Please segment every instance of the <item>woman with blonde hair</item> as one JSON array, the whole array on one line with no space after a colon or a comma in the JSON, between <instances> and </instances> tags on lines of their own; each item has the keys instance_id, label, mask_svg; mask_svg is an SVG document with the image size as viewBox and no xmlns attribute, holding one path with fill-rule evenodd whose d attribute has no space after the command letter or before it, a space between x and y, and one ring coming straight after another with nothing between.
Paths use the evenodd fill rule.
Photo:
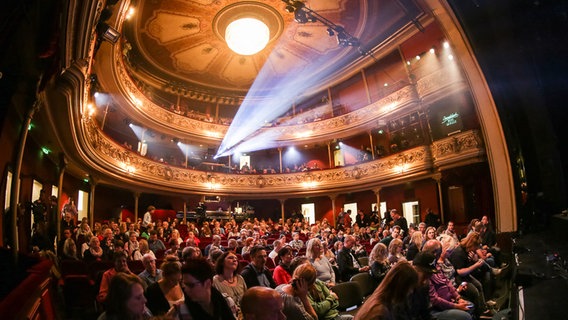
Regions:
<instances>
[{"instance_id":1,"label":"woman with blonde hair","mask_svg":"<svg viewBox=\"0 0 568 320\"><path fill-rule=\"evenodd\" d=\"M309 320L318 319L318 316L312 306L308 297L309 290L315 284L317 272L314 267L308 263L303 263L294 270L292 279L290 283L278 286L276 289L281 295L284 303L283 311L288 319L303 320L301 319Z\"/></svg>"},{"instance_id":2,"label":"woman with blonde hair","mask_svg":"<svg viewBox=\"0 0 568 320\"><path fill-rule=\"evenodd\" d=\"M390 243L388 247L388 259L389 263L391 266L402 260L406 261L405 257L402 254L403 242L402 240L397 238L398 239L393 239Z\"/></svg>"},{"instance_id":3,"label":"woman with blonde hair","mask_svg":"<svg viewBox=\"0 0 568 320\"><path fill-rule=\"evenodd\" d=\"M420 252L423 244L423 237L422 233L418 231L419 232L416 232L412 233L410 240L409 246L406 255L406 260L411 261L412 261L418 252Z\"/></svg>"},{"instance_id":4,"label":"woman with blonde hair","mask_svg":"<svg viewBox=\"0 0 568 320\"><path fill-rule=\"evenodd\" d=\"M324 248L320 239L316 238L312 238L307 242L306 247L306 255L310 262L317 272L317 279L323 282L329 287L335 286L335 273L331 264L324 254Z\"/></svg>"},{"instance_id":5,"label":"woman with blonde hair","mask_svg":"<svg viewBox=\"0 0 568 320\"><path fill-rule=\"evenodd\" d=\"M385 244L379 242L374 246L369 255L370 273L377 282L378 283L383 280L383 279L390 268L390 265L387 258L388 256L388 250Z\"/></svg>"},{"instance_id":6,"label":"woman with blonde hair","mask_svg":"<svg viewBox=\"0 0 568 320\"><path fill-rule=\"evenodd\" d=\"M139 244L140 260L142 260L142 257L146 254L150 254L155 260L156 258L154 252L150 250L148 242L146 239L143 238L139 240ZM135 258L135 260L139 260L137 259Z\"/></svg>"},{"instance_id":7,"label":"woman with blonde hair","mask_svg":"<svg viewBox=\"0 0 568 320\"><path fill-rule=\"evenodd\" d=\"M358 311L355 317L355 320L359 319L363 320L372 319L384 320L391 319L410 319L409 311L410 307L408 303L409 297L418 284L418 273L412 265L406 261L401 261L395 265L387 274L379 286L374 292L366 301Z\"/></svg>"}]
</instances>

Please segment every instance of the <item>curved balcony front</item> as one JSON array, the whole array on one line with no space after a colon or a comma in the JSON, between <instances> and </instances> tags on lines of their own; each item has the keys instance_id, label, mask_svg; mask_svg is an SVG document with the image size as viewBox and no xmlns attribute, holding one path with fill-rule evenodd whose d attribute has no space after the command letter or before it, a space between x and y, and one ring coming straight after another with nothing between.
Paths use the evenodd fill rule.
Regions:
<instances>
[{"instance_id":1,"label":"curved balcony front","mask_svg":"<svg viewBox=\"0 0 568 320\"><path fill-rule=\"evenodd\" d=\"M467 131L438 141L431 145L421 146L380 159L345 167L297 173L275 174L233 174L201 171L172 166L146 158L112 140L102 132L92 118L84 118L82 125L85 141L84 150L90 156L92 161L100 165L108 176L128 184L152 189L156 192L193 193L239 196L246 196L250 198L271 198L292 195L322 195L338 192L350 192L372 189L378 187L431 176L440 167L447 168L473 162L483 161L484 149L478 130Z\"/></svg>"}]
</instances>

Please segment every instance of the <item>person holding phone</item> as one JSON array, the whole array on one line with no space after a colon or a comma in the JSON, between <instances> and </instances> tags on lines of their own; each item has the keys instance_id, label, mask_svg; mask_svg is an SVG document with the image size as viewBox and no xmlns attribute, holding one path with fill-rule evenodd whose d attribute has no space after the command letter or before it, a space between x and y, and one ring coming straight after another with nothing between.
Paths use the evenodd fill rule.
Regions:
<instances>
[{"instance_id":1,"label":"person holding phone","mask_svg":"<svg viewBox=\"0 0 568 320\"><path fill-rule=\"evenodd\" d=\"M438 320L472 320L473 305L471 302L464 300L448 279L443 274L438 272L437 267L437 257L432 253L423 251L417 254L413 261L413 266L422 272L429 275L429 295L432 306L431 315Z\"/></svg>"},{"instance_id":2,"label":"person holding phone","mask_svg":"<svg viewBox=\"0 0 568 320\"><path fill-rule=\"evenodd\" d=\"M308 320L319 319L308 297L309 288L316 282L316 270L310 263L305 263L298 266L293 273L291 283L281 285L275 288L281 295L284 303L284 307L283 311L287 318L287 319Z\"/></svg>"}]
</instances>

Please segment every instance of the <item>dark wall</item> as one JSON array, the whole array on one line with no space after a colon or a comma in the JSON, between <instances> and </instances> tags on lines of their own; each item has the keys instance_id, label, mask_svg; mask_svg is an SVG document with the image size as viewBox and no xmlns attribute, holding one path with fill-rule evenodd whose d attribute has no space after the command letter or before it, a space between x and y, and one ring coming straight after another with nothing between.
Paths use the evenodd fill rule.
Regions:
<instances>
[{"instance_id":1,"label":"dark wall","mask_svg":"<svg viewBox=\"0 0 568 320\"><path fill-rule=\"evenodd\" d=\"M568 0L548 0L538 1L520 0L498 1L485 0L473 1L459 1L451 0L450 4L461 22L487 80L501 118L510 154L517 191L517 204L520 229L529 228L532 223L528 222L535 213L539 216L535 222L540 223L567 206L566 190L568 170L568 146L564 142L568 137L565 121L568 117L566 106L568 81L568 46L564 45L568 40ZM527 192L527 196L521 196L521 185Z\"/></svg>"}]
</instances>

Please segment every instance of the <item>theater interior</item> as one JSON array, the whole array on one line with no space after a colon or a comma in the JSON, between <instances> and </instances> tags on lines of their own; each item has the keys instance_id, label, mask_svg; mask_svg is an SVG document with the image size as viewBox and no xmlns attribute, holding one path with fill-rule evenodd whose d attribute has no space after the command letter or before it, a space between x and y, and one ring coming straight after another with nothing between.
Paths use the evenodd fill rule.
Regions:
<instances>
[{"instance_id":1,"label":"theater interior","mask_svg":"<svg viewBox=\"0 0 568 320\"><path fill-rule=\"evenodd\" d=\"M311 222L326 219L334 224L343 209L386 212L397 208L410 223L423 221L428 210L439 213L444 224L452 220L462 234L471 220L486 215L492 220L501 246L514 266L503 307L505 319L563 319L562 304L567 292L567 187L566 102L567 75L568 1L412 0L250 0L24 0L0 4L0 134L2 179L0 185L2 266L0 309L15 317L59 318L51 282L31 264L32 206L42 190L53 197L55 212L45 218L53 235L61 235L61 210L71 196L77 203L79 217L94 221L141 219L147 207L153 204L164 218L176 217L185 222L202 213L223 219L232 217L285 220L298 213ZM35 286L21 288L33 275L42 281L33 295L20 295ZM235 20L253 18L256 24L249 30L236 29ZM257 47L237 48L239 39Z\"/></svg>"}]
</instances>

